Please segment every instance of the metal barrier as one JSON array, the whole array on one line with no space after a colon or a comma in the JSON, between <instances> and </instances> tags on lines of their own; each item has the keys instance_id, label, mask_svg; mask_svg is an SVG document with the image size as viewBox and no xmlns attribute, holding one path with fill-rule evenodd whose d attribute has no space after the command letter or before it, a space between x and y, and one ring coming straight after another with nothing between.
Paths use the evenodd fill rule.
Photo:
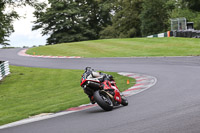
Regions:
<instances>
[{"instance_id":1,"label":"metal barrier","mask_svg":"<svg viewBox=\"0 0 200 133\"><path fill-rule=\"evenodd\" d=\"M7 61L0 61L0 80L1 80L6 76L10 74L9 62Z\"/></svg>"}]
</instances>

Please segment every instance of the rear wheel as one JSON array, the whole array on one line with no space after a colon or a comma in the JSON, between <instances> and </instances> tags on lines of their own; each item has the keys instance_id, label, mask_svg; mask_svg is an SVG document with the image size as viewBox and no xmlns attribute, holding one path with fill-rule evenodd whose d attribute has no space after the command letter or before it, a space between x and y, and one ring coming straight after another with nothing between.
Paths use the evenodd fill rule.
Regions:
<instances>
[{"instance_id":1,"label":"rear wheel","mask_svg":"<svg viewBox=\"0 0 200 133\"><path fill-rule=\"evenodd\" d=\"M108 95L104 92L102 92L98 90L99 91L95 91L93 97L94 95L94 98L97 103L100 107L106 111L111 111L113 109L113 105L112 101Z\"/></svg>"}]
</instances>

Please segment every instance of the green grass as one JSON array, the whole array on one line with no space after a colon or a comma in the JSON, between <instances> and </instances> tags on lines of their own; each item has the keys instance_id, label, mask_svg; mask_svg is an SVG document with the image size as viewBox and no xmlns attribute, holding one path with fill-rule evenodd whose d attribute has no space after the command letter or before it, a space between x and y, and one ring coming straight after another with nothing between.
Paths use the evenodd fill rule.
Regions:
<instances>
[{"instance_id":1,"label":"green grass","mask_svg":"<svg viewBox=\"0 0 200 133\"><path fill-rule=\"evenodd\" d=\"M75 70L53 69L35 68L21 67L11 66L11 75L7 76L3 81L0 81L0 125L1 125L22 119L27 118L30 116L36 115L42 113L56 112L65 110L68 108L77 106L82 104L89 103L89 99L80 86L80 82L81 74L85 71L79 70ZM130 78L118 75L117 73L109 72L111 74L115 77L118 87L121 88L121 91L126 89L135 84L135 79L130 79ZM132 84L126 85L127 78L128 80L129 78Z\"/></svg>"},{"instance_id":2,"label":"green grass","mask_svg":"<svg viewBox=\"0 0 200 133\"><path fill-rule=\"evenodd\" d=\"M191 55L195 56L200 55L200 39L192 38L177 38L171 37L173 38L139 38L117 39L109 39L101 40L87 41L70 43L66 43L48 46L44 46L40 47L32 48L27 51L28 54L32 54L35 52L36 55L44 55L65 56L71 56L92 57L119 57L152 56L191 56Z\"/></svg>"}]
</instances>

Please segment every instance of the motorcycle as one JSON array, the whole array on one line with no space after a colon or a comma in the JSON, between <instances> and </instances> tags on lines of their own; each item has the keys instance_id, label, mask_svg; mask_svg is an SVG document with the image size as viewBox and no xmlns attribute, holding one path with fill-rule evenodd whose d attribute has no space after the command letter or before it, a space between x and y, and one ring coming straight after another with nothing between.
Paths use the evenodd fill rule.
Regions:
<instances>
[{"instance_id":1,"label":"motorcycle","mask_svg":"<svg viewBox=\"0 0 200 133\"><path fill-rule=\"evenodd\" d=\"M112 110L114 106L119 106L120 104L124 106L126 106L128 105L128 101L124 95L122 94L121 93L118 88L115 81L111 75L109 75L105 74L102 78L91 78L91 76L87 76L90 74L87 72L85 72L82 76L81 80L81 84L80 85L84 90L85 93L91 96L93 96L94 100L100 107L106 111L110 111Z\"/></svg>"}]
</instances>

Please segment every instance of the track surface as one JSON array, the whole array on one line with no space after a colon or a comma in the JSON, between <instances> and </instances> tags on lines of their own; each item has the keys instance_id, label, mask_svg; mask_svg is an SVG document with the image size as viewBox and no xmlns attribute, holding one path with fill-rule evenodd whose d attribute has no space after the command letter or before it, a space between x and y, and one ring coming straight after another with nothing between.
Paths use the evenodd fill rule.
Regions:
<instances>
[{"instance_id":1,"label":"track surface","mask_svg":"<svg viewBox=\"0 0 200 133\"><path fill-rule=\"evenodd\" d=\"M0 50L0 60L9 60L11 65L34 67L54 68L65 69L84 69L87 65L99 70L121 72L134 72L153 76L157 78L157 84L148 90L128 98L130 106L117 108L109 112L105 112L99 107L97 107L82 111L58 117L14 127L0 130L0 133L91 133L95 132L106 133L112 133L110 132L118 133L122 132L129 133L185 133L200 133L200 88L199 84L200 80L200 57L166 57L144 58L102 58L64 59L49 59L25 57L17 56L17 52L22 49L12 49L8 50Z\"/></svg>"}]
</instances>

